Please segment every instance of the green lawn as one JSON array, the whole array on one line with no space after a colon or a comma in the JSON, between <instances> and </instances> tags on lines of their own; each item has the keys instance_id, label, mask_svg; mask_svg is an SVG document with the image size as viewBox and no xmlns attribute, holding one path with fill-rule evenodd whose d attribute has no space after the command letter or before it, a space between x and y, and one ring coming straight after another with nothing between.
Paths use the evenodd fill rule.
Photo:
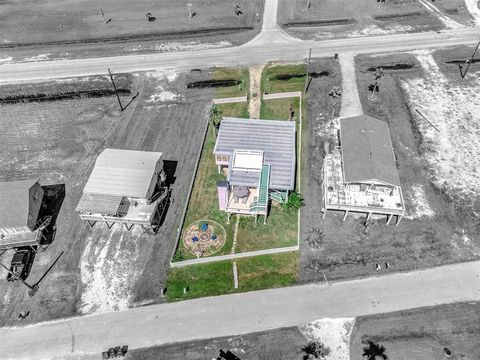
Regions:
<instances>
[{"instance_id":1,"label":"green lawn","mask_svg":"<svg viewBox=\"0 0 480 360\"><path fill-rule=\"evenodd\" d=\"M237 236L236 253L258 250L282 247L293 246L297 244L297 220L298 216L296 212L290 211L284 211L279 207L272 206L265 225L263 223L263 216L259 216L258 223L255 227L253 217L241 217Z\"/></svg>"},{"instance_id":2,"label":"green lawn","mask_svg":"<svg viewBox=\"0 0 480 360\"><path fill-rule=\"evenodd\" d=\"M245 103L236 103L222 104L216 105L217 107L221 112L221 116L224 117L230 117L249 118L248 107L248 102L243 102Z\"/></svg>"},{"instance_id":3,"label":"green lawn","mask_svg":"<svg viewBox=\"0 0 480 360\"><path fill-rule=\"evenodd\" d=\"M239 279L239 290L243 292L271 288L282 287L291 285L295 283L297 279L298 267L298 252L289 252L284 254L267 255L245 258L237 260L237 267Z\"/></svg>"},{"instance_id":4,"label":"green lawn","mask_svg":"<svg viewBox=\"0 0 480 360\"><path fill-rule=\"evenodd\" d=\"M215 141L212 126L209 126L208 132L204 145L191 196L189 201L188 208L182 231L194 222L202 220L213 220L219 223L225 228L227 236L226 242L222 249L217 252L216 255L226 254L230 252L233 242L233 226L226 223L227 217L225 213L219 209L218 205L217 186L216 184L218 180L224 180L226 176L218 173L213 152ZM184 249L183 236L181 237L177 251L182 253L185 259L189 259L196 258L196 256Z\"/></svg>"},{"instance_id":5,"label":"green lawn","mask_svg":"<svg viewBox=\"0 0 480 360\"><path fill-rule=\"evenodd\" d=\"M233 269L231 261L224 261L178 268L171 268L167 280L167 289L166 296L168 301L175 301L210 296L222 295L237 292L242 292L287 286L295 283L297 277L298 265L298 252L293 252L289 253L258 256L249 258L237 259L237 264L239 288L234 290ZM183 289L188 286L188 292L185 295Z\"/></svg>"},{"instance_id":6,"label":"green lawn","mask_svg":"<svg viewBox=\"0 0 480 360\"><path fill-rule=\"evenodd\" d=\"M260 118L262 119L277 120L290 120L290 111L292 103L293 103L294 118L298 120L299 118L299 111L300 98L284 98L286 99L263 100L261 101Z\"/></svg>"},{"instance_id":7,"label":"green lawn","mask_svg":"<svg viewBox=\"0 0 480 360\"><path fill-rule=\"evenodd\" d=\"M265 67L262 73L262 82L261 87L262 93L275 93L282 92L303 91L306 71L306 68L304 64L299 64L297 65L269 65ZM293 77L287 80L281 80L275 79L276 76L281 75L304 75L300 77Z\"/></svg>"},{"instance_id":8,"label":"green lawn","mask_svg":"<svg viewBox=\"0 0 480 360\"><path fill-rule=\"evenodd\" d=\"M226 294L234 291L233 280L232 262L226 261L198 265L194 265L178 268L171 268L168 276L166 285L167 289L166 296L169 301L175 301L215 295ZM184 295L183 287L188 287L189 291Z\"/></svg>"},{"instance_id":9,"label":"green lawn","mask_svg":"<svg viewBox=\"0 0 480 360\"><path fill-rule=\"evenodd\" d=\"M218 88L215 89L215 98L239 97L246 95L249 91L249 73L248 69L238 68L216 68L212 75L212 79L215 80L236 79L241 80L241 84L234 86Z\"/></svg>"}]
</instances>

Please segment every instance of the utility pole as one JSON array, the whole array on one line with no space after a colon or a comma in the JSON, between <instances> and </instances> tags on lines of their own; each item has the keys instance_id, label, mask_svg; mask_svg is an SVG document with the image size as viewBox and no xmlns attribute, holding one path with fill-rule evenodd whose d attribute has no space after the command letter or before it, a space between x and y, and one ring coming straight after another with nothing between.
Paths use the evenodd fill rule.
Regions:
<instances>
[{"instance_id":1,"label":"utility pole","mask_svg":"<svg viewBox=\"0 0 480 360\"><path fill-rule=\"evenodd\" d=\"M310 8L311 6L311 0L307 0L306 8L307 12Z\"/></svg>"},{"instance_id":2,"label":"utility pole","mask_svg":"<svg viewBox=\"0 0 480 360\"><path fill-rule=\"evenodd\" d=\"M192 5L191 3L187 3L187 5L186 5L189 12L189 18L191 19L193 18L193 14L191 10Z\"/></svg>"},{"instance_id":3,"label":"utility pole","mask_svg":"<svg viewBox=\"0 0 480 360\"><path fill-rule=\"evenodd\" d=\"M306 79L305 83L304 92L306 93L308 89L310 80L310 69L311 55L312 49L310 48L309 50L307 64L307 68Z\"/></svg>"},{"instance_id":4,"label":"utility pole","mask_svg":"<svg viewBox=\"0 0 480 360\"><path fill-rule=\"evenodd\" d=\"M109 18L107 21L104 14L103 9L100 9L103 20L105 23L106 24L107 24L113 19Z\"/></svg>"},{"instance_id":5,"label":"utility pole","mask_svg":"<svg viewBox=\"0 0 480 360\"><path fill-rule=\"evenodd\" d=\"M463 68L461 64L458 64L460 72L462 79L465 78L466 75L469 69L470 65L473 61L474 57L480 46L480 40L476 47L470 59L468 60L467 58L466 63L468 64L466 69L464 73L462 73L462 70Z\"/></svg>"},{"instance_id":6,"label":"utility pole","mask_svg":"<svg viewBox=\"0 0 480 360\"><path fill-rule=\"evenodd\" d=\"M121 101L115 83L113 79L113 76L109 68L108 67L108 72L113 86L121 111L123 112L124 109L121 103Z\"/></svg>"}]
</instances>

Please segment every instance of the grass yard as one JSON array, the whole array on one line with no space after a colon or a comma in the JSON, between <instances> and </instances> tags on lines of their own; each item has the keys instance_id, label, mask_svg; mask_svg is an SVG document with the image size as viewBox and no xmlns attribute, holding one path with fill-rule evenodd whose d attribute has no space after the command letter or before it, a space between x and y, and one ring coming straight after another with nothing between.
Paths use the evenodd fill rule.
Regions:
<instances>
[{"instance_id":1,"label":"grass yard","mask_svg":"<svg viewBox=\"0 0 480 360\"><path fill-rule=\"evenodd\" d=\"M298 228L297 224L298 216L297 212L282 210L280 206L272 206L269 214L267 218L266 224L263 224L263 217L259 216L258 224L254 226L254 219L251 217L241 217L239 225L236 249L237 253L259 250L292 246L296 245L298 241Z\"/></svg>"},{"instance_id":2,"label":"grass yard","mask_svg":"<svg viewBox=\"0 0 480 360\"><path fill-rule=\"evenodd\" d=\"M213 151L215 143L213 126L209 126L206 139L205 140L200 161L195 178L195 181L189 201L188 208L183 227L183 231L191 224L197 221L206 220L212 220L218 222L225 228L227 236L226 243L215 255L221 255L230 253L233 242L233 224L226 224L227 217L225 213L219 209L218 204L217 187L216 183L220 180L225 180L224 174L219 174L215 162ZM184 246L182 233L176 253L176 259L191 259L196 258L196 255L186 250Z\"/></svg>"},{"instance_id":3,"label":"grass yard","mask_svg":"<svg viewBox=\"0 0 480 360\"><path fill-rule=\"evenodd\" d=\"M247 258L243 258L236 260L237 264L239 284L239 288L234 290L233 270L231 261L225 261L175 268L171 268L168 276L166 298L170 301L175 301L210 296L222 295L237 292L244 292L286 286L293 284L296 280L298 263L298 254L295 252L272 255L265 255ZM183 288L188 286L189 290L185 295Z\"/></svg>"},{"instance_id":4,"label":"grass yard","mask_svg":"<svg viewBox=\"0 0 480 360\"><path fill-rule=\"evenodd\" d=\"M302 64L283 65L269 64L264 69L262 73L261 88L262 93L275 93L284 92L303 91L306 71L306 66ZM276 76L291 75L291 77L287 80L279 80Z\"/></svg>"},{"instance_id":5,"label":"grass yard","mask_svg":"<svg viewBox=\"0 0 480 360\"><path fill-rule=\"evenodd\" d=\"M298 267L298 252L289 252L272 255L265 255L247 258L238 259L237 262L239 282L239 290L244 292L249 291L288 286L293 284L297 281Z\"/></svg>"},{"instance_id":6,"label":"grass yard","mask_svg":"<svg viewBox=\"0 0 480 360\"><path fill-rule=\"evenodd\" d=\"M230 293L234 292L233 283L233 272L231 262L226 261L197 265L192 265L185 267L175 268L171 268L169 274L166 286L167 288L166 296L169 301L175 301ZM184 291L185 286L189 289L185 295Z\"/></svg>"},{"instance_id":7,"label":"grass yard","mask_svg":"<svg viewBox=\"0 0 480 360\"><path fill-rule=\"evenodd\" d=\"M238 103L220 104L216 105L217 107L221 112L221 116L224 117L232 117L245 118L249 118L248 107L248 102L241 102L243 103Z\"/></svg>"},{"instance_id":8,"label":"grass yard","mask_svg":"<svg viewBox=\"0 0 480 360\"><path fill-rule=\"evenodd\" d=\"M220 0L193 0L191 10L196 15L189 19L189 12L185 2L165 0L140 0L136 1L114 0L103 0L99 1L89 0L44 1L22 0L12 2L2 2L0 20L0 44L25 43L89 42L101 39L118 38L123 41L132 38L147 40L149 36L156 36L164 34L174 34L195 36L210 32L221 34L226 32L251 30L259 25L257 13L262 14L263 0L253 0L242 4L243 15L236 17L231 3ZM157 20L152 22L147 21L145 14L148 10ZM104 12L105 20L102 16L100 9Z\"/></svg>"},{"instance_id":9,"label":"grass yard","mask_svg":"<svg viewBox=\"0 0 480 360\"><path fill-rule=\"evenodd\" d=\"M372 341L385 347L385 355L391 360L432 360L445 359L444 348L448 348L452 353L451 359L476 359L480 353L480 303L457 303L384 314L362 317L357 318L351 337L350 350L350 359L358 359L362 358L364 343L368 341Z\"/></svg>"},{"instance_id":10,"label":"grass yard","mask_svg":"<svg viewBox=\"0 0 480 360\"><path fill-rule=\"evenodd\" d=\"M213 153L215 142L214 128L210 125L203 146L200 162L197 171L184 223L183 222L182 232L191 224L197 221L206 220L213 220L219 223L225 228L227 236L226 243L215 255L222 255L230 253L233 242L233 224L227 224L227 215L218 208L217 181L226 179L223 174L219 174ZM233 117L248 118L248 103L235 103L214 105L219 112L219 116L226 117ZM239 79L243 82L241 85L248 89L248 70L242 69L219 68L213 72L212 78L217 80L224 79ZM237 86L232 87L214 89L215 98L232 97L241 96ZM174 259L178 260L185 259L195 259L197 256L184 248L183 235L179 242Z\"/></svg>"},{"instance_id":11,"label":"grass yard","mask_svg":"<svg viewBox=\"0 0 480 360\"><path fill-rule=\"evenodd\" d=\"M213 71L211 79L216 80L228 80L233 79L242 81L239 85L235 86L215 88L214 95L215 93L215 98L221 98L236 97L245 96L249 91L249 73L248 69L238 68L218 68Z\"/></svg>"}]
</instances>

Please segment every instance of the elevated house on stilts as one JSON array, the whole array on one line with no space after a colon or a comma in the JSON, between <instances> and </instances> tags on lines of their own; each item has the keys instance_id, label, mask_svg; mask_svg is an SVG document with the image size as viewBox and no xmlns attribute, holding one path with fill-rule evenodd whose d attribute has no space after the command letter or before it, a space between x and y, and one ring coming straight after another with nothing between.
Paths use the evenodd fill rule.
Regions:
<instances>
[{"instance_id":1,"label":"elevated house on stilts","mask_svg":"<svg viewBox=\"0 0 480 360\"><path fill-rule=\"evenodd\" d=\"M127 230L131 230L136 224L147 230L156 231L169 201L170 190L166 185L166 178L161 152L154 152L112 149L105 149L97 158L93 170L84 188L82 196L76 210L82 219L92 227L98 222L103 222L110 228L117 223L123 224Z\"/></svg>"},{"instance_id":2,"label":"elevated house on stilts","mask_svg":"<svg viewBox=\"0 0 480 360\"><path fill-rule=\"evenodd\" d=\"M280 203L287 201L290 192L294 190L295 184L296 154L296 131L294 122L286 121L241 119L237 118L224 118L221 122L214 150L215 157L219 172L226 171L227 179L218 183L219 208L227 213L229 219L232 214L250 215L255 217L256 223L259 216L264 216L264 223L268 215L269 207L272 201Z\"/></svg>"},{"instance_id":3,"label":"elevated house on stilts","mask_svg":"<svg viewBox=\"0 0 480 360\"><path fill-rule=\"evenodd\" d=\"M323 219L328 210L337 210L344 211L344 222L349 212L366 213L368 221L373 214L386 215L388 225L395 215L397 226L405 214L405 206L394 152L387 123L369 116L363 115L348 118L340 119L339 144L332 153L325 156L323 171Z\"/></svg>"}]
</instances>

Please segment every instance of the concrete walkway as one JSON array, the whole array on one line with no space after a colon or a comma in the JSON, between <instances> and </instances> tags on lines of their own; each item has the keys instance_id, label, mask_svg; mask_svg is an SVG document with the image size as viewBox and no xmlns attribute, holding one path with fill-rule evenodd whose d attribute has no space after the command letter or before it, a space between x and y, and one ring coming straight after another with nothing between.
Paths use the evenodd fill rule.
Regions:
<instances>
[{"instance_id":1,"label":"concrete walkway","mask_svg":"<svg viewBox=\"0 0 480 360\"><path fill-rule=\"evenodd\" d=\"M130 348L146 347L174 342L246 333L302 324L321 318L351 317L461 301L480 301L480 262L471 262L406 273L401 273L352 281L334 283L330 286L324 285L307 285L215 297L137 308L127 311L80 317L62 321L45 323L21 328L0 328L0 353L2 358L17 359L37 359L62 358L70 354L97 353L101 358L101 352L109 347L121 344L128 344Z\"/></svg>"},{"instance_id":2,"label":"concrete walkway","mask_svg":"<svg viewBox=\"0 0 480 360\"><path fill-rule=\"evenodd\" d=\"M359 96L356 79L355 69L354 54L352 53L342 53L339 58L342 74L342 93L340 117L344 118L353 116L362 115L363 111Z\"/></svg>"},{"instance_id":3,"label":"concrete walkway","mask_svg":"<svg viewBox=\"0 0 480 360\"><path fill-rule=\"evenodd\" d=\"M171 263L171 267L182 267L191 265L208 263L229 260L233 260L241 258L251 257L263 255L276 254L295 251L298 251L299 247L298 244L294 246L285 247L279 248L274 248L262 250L252 251L240 253L233 253L226 255L222 255L202 258L187 260L176 262Z\"/></svg>"},{"instance_id":4,"label":"concrete walkway","mask_svg":"<svg viewBox=\"0 0 480 360\"><path fill-rule=\"evenodd\" d=\"M264 65L260 65L258 66L254 66L249 69L250 83L250 94L249 111L249 115L251 119L259 119L260 115L261 101L261 80L262 72L264 68Z\"/></svg>"}]
</instances>

